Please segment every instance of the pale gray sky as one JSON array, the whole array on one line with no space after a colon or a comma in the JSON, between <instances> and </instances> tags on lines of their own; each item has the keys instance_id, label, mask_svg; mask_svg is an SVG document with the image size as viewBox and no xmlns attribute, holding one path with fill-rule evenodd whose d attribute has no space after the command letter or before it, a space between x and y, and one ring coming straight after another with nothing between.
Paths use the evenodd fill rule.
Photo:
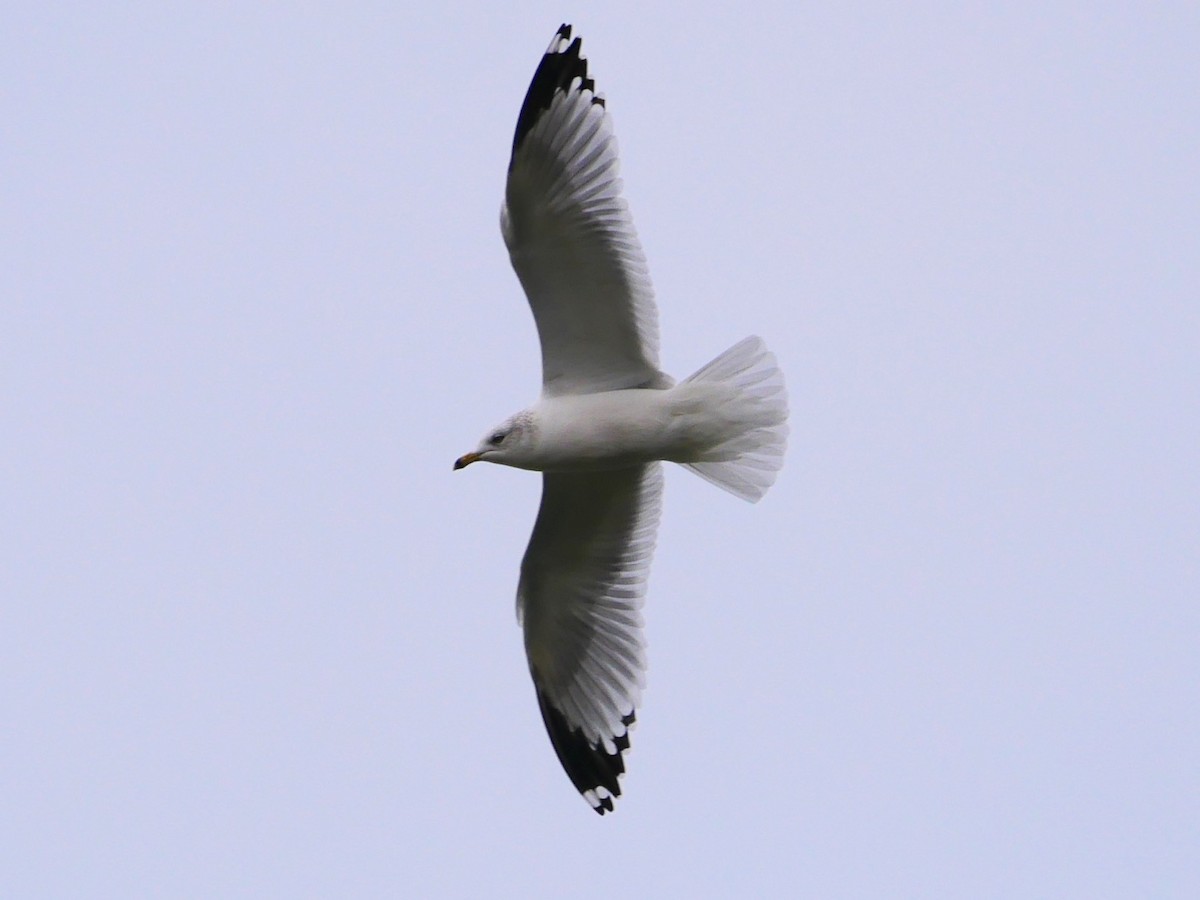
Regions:
<instances>
[{"instance_id":1,"label":"pale gray sky","mask_svg":"<svg viewBox=\"0 0 1200 900\"><path fill-rule=\"evenodd\" d=\"M0 895L18 897L782 896L837 898L1200 896L1200 89L1196 4L602 4L267 6L9 6L0 35L0 722ZM561 772L539 718L512 609L518 564L537 508L539 478L493 466L450 472L487 426L533 399L540 383L535 329L498 234L498 212L514 119L538 58L561 21L574 22L616 124L629 199L660 298L664 367L682 377L749 332L763 335L788 375L793 411L790 457L772 493L752 507L672 468L646 612L651 670L621 800L613 816L595 817Z\"/></svg>"}]
</instances>

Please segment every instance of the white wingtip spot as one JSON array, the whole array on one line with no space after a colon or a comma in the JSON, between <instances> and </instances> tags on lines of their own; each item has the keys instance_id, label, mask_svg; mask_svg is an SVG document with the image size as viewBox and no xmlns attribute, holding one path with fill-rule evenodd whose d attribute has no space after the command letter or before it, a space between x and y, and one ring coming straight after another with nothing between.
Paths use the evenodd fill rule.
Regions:
<instances>
[{"instance_id":1,"label":"white wingtip spot","mask_svg":"<svg viewBox=\"0 0 1200 900\"><path fill-rule=\"evenodd\" d=\"M609 790L602 786L596 786L598 787L582 792L582 795L592 808L597 810L602 808L612 809L614 796Z\"/></svg>"}]
</instances>

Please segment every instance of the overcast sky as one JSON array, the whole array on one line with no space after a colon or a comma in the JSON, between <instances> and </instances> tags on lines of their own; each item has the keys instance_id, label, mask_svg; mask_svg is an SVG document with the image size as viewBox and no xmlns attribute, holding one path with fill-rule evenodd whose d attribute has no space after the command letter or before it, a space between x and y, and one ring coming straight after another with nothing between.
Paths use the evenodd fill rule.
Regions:
<instances>
[{"instance_id":1,"label":"overcast sky","mask_svg":"<svg viewBox=\"0 0 1200 900\"><path fill-rule=\"evenodd\" d=\"M801 896L805 897L1200 897L1200 8L1195 4L600 4L341 5L9 5L0 35L0 888L5 897ZM484 465L452 474L451 462L540 389L537 335L497 229L514 119L538 59L561 21L574 22L620 137L626 190L658 290L664 368L683 377L749 332L763 335L789 378L793 437L779 483L754 507L672 467L646 609L650 672L616 813L596 817L562 773L540 721L512 608L518 568L541 491L536 475Z\"/></svg>"}]
</instances>

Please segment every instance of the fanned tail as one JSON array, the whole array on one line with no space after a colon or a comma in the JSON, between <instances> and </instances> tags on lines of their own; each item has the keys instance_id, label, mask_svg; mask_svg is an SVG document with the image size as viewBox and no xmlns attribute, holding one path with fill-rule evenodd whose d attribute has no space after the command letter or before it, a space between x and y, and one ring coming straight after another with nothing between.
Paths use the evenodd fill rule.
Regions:
<instances>
[{"instance_id":1,"label":"fanned tail","mask_svg":"<svg viewBox=\"0 0 1200 900\"><path fill-rule=\"evenodd\" d=\"M783 376L773 355L759 336L749 336L730 348L689 377L684 381L719 383L732 389L733 396L723 413L729 418L745 424L744 429L706 452L702 460L686 463L685 467L714 484L750 502L757 502L774 482L782 465L788 431L787 422L787 395Z\"/></svg>"}]
</instances>

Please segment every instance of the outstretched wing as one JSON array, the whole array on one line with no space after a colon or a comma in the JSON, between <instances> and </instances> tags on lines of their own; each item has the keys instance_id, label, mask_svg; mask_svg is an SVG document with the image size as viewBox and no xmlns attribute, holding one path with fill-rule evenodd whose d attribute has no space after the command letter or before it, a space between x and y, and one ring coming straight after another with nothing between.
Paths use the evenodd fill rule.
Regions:
<instances>
[{"instance_id":1,"label":"outstretched wing","mask_svg":"<svg viewBox=\"0 0 1200 900\"><path fill-rule=\"evenodd\" d=\"M645 659L640 615L661 505L662 482L661 463L605 472L545 473L542 503L521 568L517 600L528 660L542 714L554 748L571 781L599 814L613 810L613 798L620 795L618 776L624 772L623 751L629 748L628 733L644 682Z\"/></svg>"},{"instance_id":2,"label":"outstretched wing","mask_svg":"<svg viewBox=\"0 0 1200 900\"><path fill-rule=\"evenodd\" d=\"M529 300L539 333L543 365L543 393L549 395L588 393L636 387L670 387L671 381L659 371L657 312L644 256L621 191L616 142L602 96L596 94L577 38L571 41L571 26L561 26L534 75L517 121L500 224L513 266Z\"/></svg>"}]
</instances>

